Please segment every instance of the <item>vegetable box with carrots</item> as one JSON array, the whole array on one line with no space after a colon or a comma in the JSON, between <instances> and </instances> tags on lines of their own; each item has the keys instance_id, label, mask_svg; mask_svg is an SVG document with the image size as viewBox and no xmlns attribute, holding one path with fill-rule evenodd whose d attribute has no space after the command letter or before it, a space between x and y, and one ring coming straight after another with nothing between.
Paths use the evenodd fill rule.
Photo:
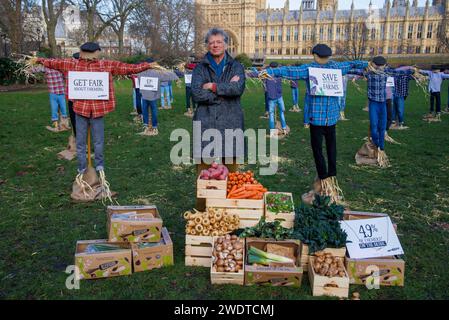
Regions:
<instances>
[{"instance_id":1,"label":"vegetable box with carrots","mask_svg":"<svg viewBox=\"0 0 449 320\"><path fill-rule=\"evenodd\" d=\"M228 194L227 199L244 199L259 200L263 199L263 197L267 189L254 178L253 172L249 171L244 173L240 172L229 173L228 178L228 185L227 190Z\"/></svg>"}]
</instances>

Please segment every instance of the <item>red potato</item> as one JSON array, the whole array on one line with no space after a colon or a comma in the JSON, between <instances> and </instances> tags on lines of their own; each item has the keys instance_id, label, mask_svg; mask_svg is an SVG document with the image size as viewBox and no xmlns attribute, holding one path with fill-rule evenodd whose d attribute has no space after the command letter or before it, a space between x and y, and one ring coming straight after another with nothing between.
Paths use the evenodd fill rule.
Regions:
<instances>
[{"instance_id":1,"label":"red potato","mask_svg":"<svg viewBox=\"0 0 449 320\"><path fill-rule=\"evenodd\" d=\"M211 173L210 178L214 179L218 179L221 176L222 172L220 170L216 169L212 172Z\"/></svg>"},{"instance_id":2,"label":"red potato","mask_svg":"<svg viewBox=\"0 0 449 320\"><path fill-rule=\"evenodd\" d=\"M211 166L211 168L216 169L219 167L219 166L220 165L215 162L213 162Z\"/></svg>"}]
</instances>

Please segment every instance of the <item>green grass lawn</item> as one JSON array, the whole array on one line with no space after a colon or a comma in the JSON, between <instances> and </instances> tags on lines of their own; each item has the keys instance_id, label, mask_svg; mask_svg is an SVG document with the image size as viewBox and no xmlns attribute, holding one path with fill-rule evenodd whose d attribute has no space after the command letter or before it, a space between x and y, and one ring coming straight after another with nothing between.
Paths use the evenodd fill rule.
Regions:
<instances>
[{"instance_id":1,"label":"green grass lawn","mask_svg":"<svg viewBox=\"0 0 449 320\"><path fill-rule=\"evenodd\" d=\"M0 207L0 232L3 237L0 243L0 298L9 299L235 299L312 299L308 279L305 275L301 289L219 286L210 286L209 269L184 267L184 224L181 214L195 205L195 166L173 166L170 161L170 151L174 143L169 140L171 131L176 128L191 128L191 120L184 116L184 88L175 88L175 109L171 111L160 111L160 135L156 137L142 137L135 134L142 130L132 122L130 82L117 83L117 110L106 118L106 173L114 191L119 192L118 202L123 205L128 204L151 203L157 205L174 242L175 266L125 277L81 282L81 290L69 290L65 288L66 266L73 264L76 240L107 238L105 208L101 203L83 204L72 203L69 196L76 171L76 161L69 162L58 160L56 154L64 149L69 133L54 134L44 129L50 122L49 95L44 91L0 93ZM402 145L386 145L393 166L385 170L357 167L353 158L368 130L368 114L362 110L366 102L366 93L360 93L351 85L348 99L347 116L351 121L338 124L338 167L340 184L352 209L388 213L398 225L400 239L406 253L406 282L404 288L385 288L369 291L361 286L351 286L351 291L360 291L362 299L447 299L449 278L447 271L449 240L449 116L443 116L443 122L428 124L420 120L428 108L427 98L411 83L411 94L406 103L406 124L412 128L406 131L395 131L390 134ZM259 178L271 190L293 192L298 207L302 193L307 192L316 174L307 132L302 126L302 114L287 113L287 120L292 129L292 135L279 143L281 160L278 175ZM264 113L262 88L249 85L242 102L245 110L247 128L267 128L268 122L258 117ZM285 96L287 108L291 106L291 91L286 87ZM447 104L447 81L442 101Z\"/></svg>"}]
</instances>

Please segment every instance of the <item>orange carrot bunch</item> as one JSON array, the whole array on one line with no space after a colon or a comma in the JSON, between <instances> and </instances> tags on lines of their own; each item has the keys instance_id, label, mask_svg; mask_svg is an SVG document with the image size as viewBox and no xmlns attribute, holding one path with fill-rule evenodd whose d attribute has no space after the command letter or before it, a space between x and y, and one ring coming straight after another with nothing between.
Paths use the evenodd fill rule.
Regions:
<instances>
[{"instance_id":1,"label":"orange carrot bunch","mask_svg":"<svg viewBox=\"0 0 449 320\"><path fill-rule=\"evenodd\" d=\"M268 191L256 180L252 171L248 171L246 172L237 172L229 173L228 178L228 187L227 185L228 198L233 199L255 199L259 200L263 198L263 194Z\"/></svg>"}]
</instances>

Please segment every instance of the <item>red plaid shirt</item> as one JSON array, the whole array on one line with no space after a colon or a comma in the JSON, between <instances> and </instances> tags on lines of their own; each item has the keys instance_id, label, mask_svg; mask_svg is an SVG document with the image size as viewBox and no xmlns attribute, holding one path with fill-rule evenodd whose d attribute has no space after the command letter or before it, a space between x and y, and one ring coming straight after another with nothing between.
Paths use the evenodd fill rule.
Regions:
<instances>
[{"instance_id":1,"label":"red plaid shirt","mask_svg":"<svg viewBox=\"0 0 449 320\"><path fill-rule=\"evenodd\" d=\"M151 68L150 63L144 63L137 65L128 64L117 61L104 60L66 59L47 59L39 58L38 62L49 68L63 72L67 83L69 71L92 72L109 72L109 100L74 100L74 112L82 116L96 118L101 117L114 110L116 104L114 91L113 80L113 75L127 75L139 73Z\"/></svg>"},{"instance_id":2,"label":"red plaid shirt","mask_svg":"<svg viewBox=\"0 0 449 320\"><path fill-rule=\"evenodd\" d=\"M33 68L33 72L41 72L45 73L45 77L49 92L53 94L62 95L60 94L65 94L65 88L64 75L59 71L40 66L41 67Z\"/></svg>"}]
</instances>

